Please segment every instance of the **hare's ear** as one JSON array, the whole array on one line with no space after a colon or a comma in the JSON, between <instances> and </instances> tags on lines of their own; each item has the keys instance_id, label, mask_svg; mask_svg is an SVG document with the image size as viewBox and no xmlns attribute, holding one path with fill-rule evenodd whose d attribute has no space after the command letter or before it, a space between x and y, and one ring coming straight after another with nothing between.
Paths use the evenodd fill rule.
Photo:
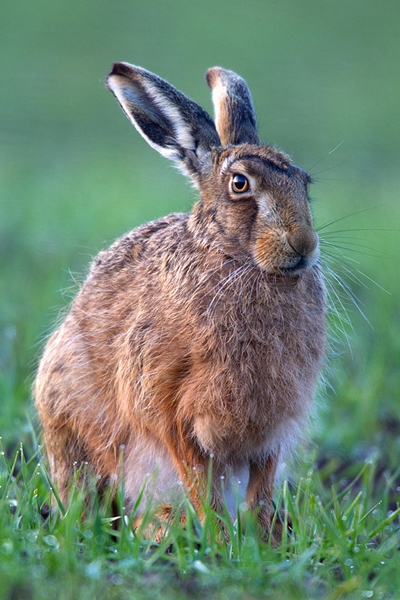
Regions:
<instances>
[{"instance_id":1,"label":"hare's ear","mask_svg":"<svg viewBox=\"0 0 400 600\"><path fill-rule=\"evenodd\" d=\"M212 91L212 96L215 112L215 121L217 130L223 145L237 145L245 143L255 144L259 144L259 138L257 130L256 118L251 96L249 89L245 81L234 72L219 67L215 67L208 70L206 74L206 80Z\"/></svg>"},{"instance_id":2,"label":"hare's ear","mask_svg":"<svg viewBox=\"0 0 400 600\"><path fill-rule=\"evenodd\" d=\"M116 97L128 117L139 132L149 144L163 155L177 163L188 175L195 176L202 170L205 158L209 153L211 147L221 145L215 126L210 116L198 105L161 78L142 68L126 63L115 63L111 72L106 79L106 85Z\"/></svg>"}]
</instances>

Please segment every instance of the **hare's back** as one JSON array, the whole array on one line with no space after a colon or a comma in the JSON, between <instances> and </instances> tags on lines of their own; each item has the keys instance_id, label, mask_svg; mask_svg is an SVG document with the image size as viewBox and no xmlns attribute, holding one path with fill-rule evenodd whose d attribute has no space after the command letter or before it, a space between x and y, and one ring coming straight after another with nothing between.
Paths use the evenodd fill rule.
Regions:
<instances>
[{"instance_id":1,"label":"hare's back","mask_svg":"<svg viewBox=\"0 0 400 600\"><path fill-rule=\"evenodd\" d=\"M187 231L187 214L176 213L138 227L115 241L107 250L101 251L93 263L88 276L74 302L69 316L78 326L82 335L95 347L99 348L98 344L103 344L107 347L120 335L126 336L138 320L148 321L149 315L163 313L163 307L168 302L167 297L176 286L171 282L181 260L190 262L190 255L196 253Z\"/></svg>"},{"instance_id":2,"label":"hare's back","mask_svg":"<svg viewBox=\"0 0 400 600\"><path fill-rule=\"evenodd\" d=\"M149 262L162 256L167 256L175 250L177 240L181 240L187 237L186 225L189 215L182 213L175 213L140 226L115 241L110 248L99 253L93 264L88 279L89 283L94 278L112 277L123 270L137 267L139 263Z\"/></svg>"}]
</instances>

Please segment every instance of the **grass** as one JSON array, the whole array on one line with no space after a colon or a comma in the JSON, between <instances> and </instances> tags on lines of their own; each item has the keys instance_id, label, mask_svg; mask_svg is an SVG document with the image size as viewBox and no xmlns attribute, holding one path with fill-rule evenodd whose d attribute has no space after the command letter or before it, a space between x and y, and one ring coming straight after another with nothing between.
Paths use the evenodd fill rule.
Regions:
<instances>
[{"instance_id":1,"label":"grass","mask_svg":"<svg viewBox=\"0 0 400 600\"><path fill-rule=\"evenodd\" d=\"M285 519L281 543L275 549L269 542L259 540L253 518L240 505L238 509L246 531L223 515L219 516L229 532L230 541L223 538L214 513L205 502L205 521L201 525L187 501L182 502L188 516L188 526L184 529L173 519L161 543L157 544L143 538L142 531L132 529L132 515L123 515L115 521L106 502L100 503L93 489L88 506L78 486L71 487L71 501L63 516L61 511L48 508L54 497L46 468L38 452L30 454L21 446L9 460L3 451L0 458L0 532L0 574L2 598L149 598L160 592L166 598L264 598L397 598L398 582L400 530L399 523L399 490L396 486L396 476L387 475L377 484L375 460L353 465L344 469L339 480L331 476L338 470L334 459L319 467L311 462L311 455L302 466L303 476L294 484L283 481L277 496L277 504L292 515L292 527L289 532ZM149 510L144 519L148 521L154 516Z\"/></svg>"}]
</instances>

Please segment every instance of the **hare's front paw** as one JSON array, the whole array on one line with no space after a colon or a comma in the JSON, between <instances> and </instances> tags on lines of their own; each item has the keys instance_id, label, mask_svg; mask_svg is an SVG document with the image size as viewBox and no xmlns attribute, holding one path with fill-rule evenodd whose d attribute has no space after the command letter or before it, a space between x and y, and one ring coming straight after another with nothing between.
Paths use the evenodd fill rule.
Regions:
<instances>
[{"instance_id":1,"label":"hare's front paw","mask_svg":"<svg viewBox=\"0 0 400 600\"><path fill-rule=\"evenodd\" d=\"M150 540L156 543L161 543L168 532L169 527L173 524L175 525L179 524L183 526L186 522L186 517L184 511L180 511L179 515L177 514L177 510L170 505L162 504L152 513L145 513L135 518L133 522L133 528L140 537L146 540Z\"/></svg>"}]
</instances>

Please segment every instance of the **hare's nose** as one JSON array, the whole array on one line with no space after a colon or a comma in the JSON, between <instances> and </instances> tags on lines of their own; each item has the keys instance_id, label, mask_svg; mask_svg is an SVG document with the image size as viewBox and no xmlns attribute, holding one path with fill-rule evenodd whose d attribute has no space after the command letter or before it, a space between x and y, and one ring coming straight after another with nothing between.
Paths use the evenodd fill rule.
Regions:
<instances>
[{"instance_id":1,"label":"hare's nose","mask_svg":"<svg viewBox=\"0 0 400 600\"><path fill-rule=\"evenodd\" d=\"M318 248L319 240L318 235L310 228L300 228L295 231L287 234L287 240L289 244L293 249L298 254L303 257L307 256L313 253Z\"/></svg>"}]
</instances>

